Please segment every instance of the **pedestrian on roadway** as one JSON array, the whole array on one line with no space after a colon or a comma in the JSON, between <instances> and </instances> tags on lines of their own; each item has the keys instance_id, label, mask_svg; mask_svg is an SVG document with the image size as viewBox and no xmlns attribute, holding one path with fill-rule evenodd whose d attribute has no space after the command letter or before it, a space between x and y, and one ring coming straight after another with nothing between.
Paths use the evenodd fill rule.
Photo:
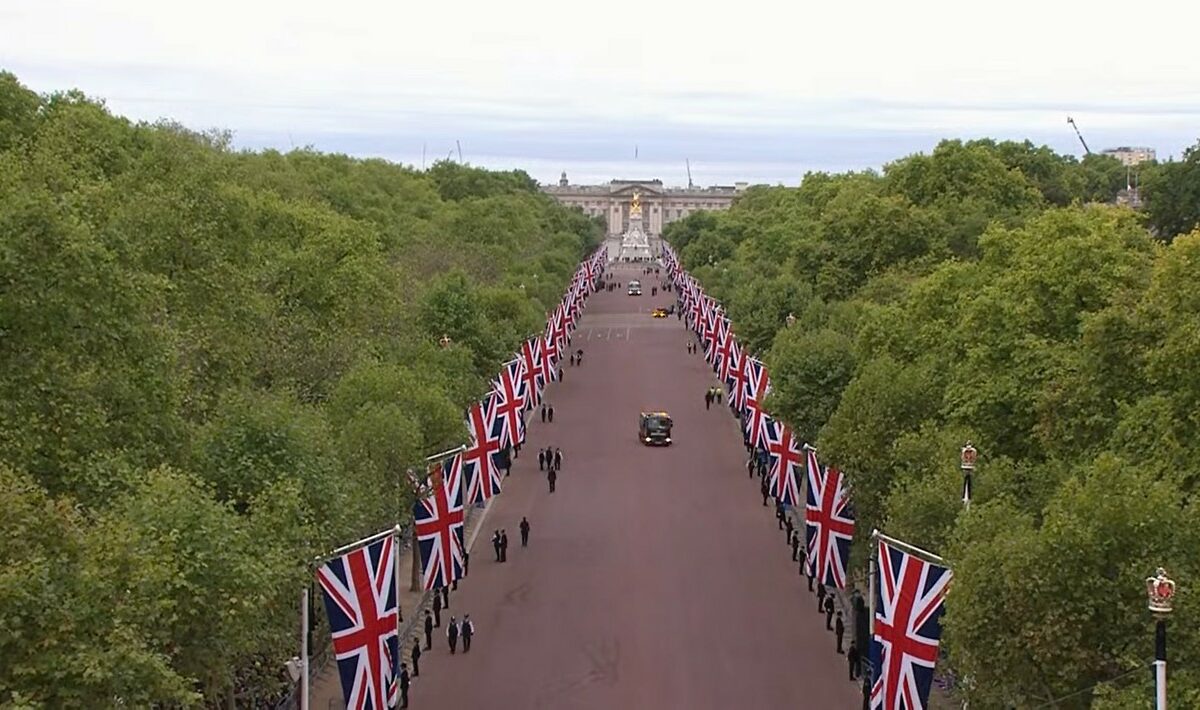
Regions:
<instances>
[{"instance_id":1,"label":"pedestrian on roadway","mask_svg":"<svg viewBox=\"0 0 1200 710\"><path fill-rule=\"evenodd\" d=\"M843 621L842 613L839 609L836 613L835 629L836 641L836 652L839 654L843 654L843 639L845 631L845 625Z\"/></svg>"},{"instance_id":2,"label":"pedestrian on roadway","mask_svg":"<svg viewBox=\"0 0 1200 710\"><path fill-rule=\"evenodd\" d=\"M768 487L766 478L762 478L760 486L760 490L762 495L762 504L765 508L768 504L767 501L770 492Z\"/></svg>"},{"instance_id":3,"label":"pedestrian on roadway","mask_svg":"<svg viewBox=\"0 0 1200 710\"><path fill-rule=\"evenodd\" d=\"M790 537L791 541L792 555L792 561L798 561L799 545L800 536L798 531L793 530Z\"/></svg>"},{"instance_id":4,"label":"pedestrian on roadway","mask_svg":"<svg viewBox=\"0 0 1200 710\"><path fill-rule=\"evenodd\" d=\"M755 461L753 457L749 457L747 461L746 466L748 473L748 477L753 478L754 476L755 465Z\"/></svg>"},{"instance_id":5,"label":"pedestrian on roadway","mask_svg":"<svg viewBox=\"0 0 1200 710\"><path fill-rule=\"evenodd\" d=\"M527 547L528 540L530 529L530 524L524 516L519 526L521 538L522 547Z\"/></svg>"},{"instance_id":6,"label":"pedestrian on roadway","mask_svg":"<svg viewBox=\"0 0 1200 710\"><path fill-rule=\"evenodd\" d=\"M722 390L718 387L713 387L714 396L714 400L716 404L721 404L722 394Z\"/></svg>"},{"instance_id":7,"label":"pedestrian on roadway","mask_svg":"<svg viewBox=\"0 0 1200 710\"><path fill-rule=\"evenodd\" d=\"M854 640L851 640L847 654L847 658L849 675L849 680L854 681L858 680L859 676L861 661L860 653Z\"/></svg>"},{"instance_id":8,"label":"pedestrian on roadway","mask_svg":"<svg viewBox=\"0 0 1200 710\"><path fill-rule=\"evenodd\" d=\"M813 591L814 581L815 580L814 571L809 563L808 554L806 549L802 549L800 553L801 557L800 561L801 565L801 569L807 578L809 592Z\"/></svg>"},{"instance_id":9,"label":"pedestrian on roadway","mask_svg":"<svg viewBox=\"0 0 1200 710\"><path fill-rule=\"evenodd\" d=\"M582 364L583 350L579 348L576 352L576 355L577 363L581 365Z\"/></svg>"},{"instance_id":10,"label":"pedestrian on roadway","mask_svg":"<svg viewBox=\"0 0 1200 710\"><path fill-rule=\"evenodd\" d=\"M832 625L832 620L834 612L834 604L832 591L826 595L824 602L824 607L826 618L826 626L827 630L833 630Z\"/></svg>"},{"instance_id":11,"label":"pedestrian on roadway","mask_svg":"<svg viewBox=\"0 0 1200 710\"><path fill-rule=\"evenodd\" d=\"M449 648L452 655L456 653L457 644L459 636L459 627L455 617L452 616L449 623L447 633Z\"/></svg>"},{"instance_id":12,"label":"pedestrian on roadway","mask_svg":"<svg viewBox=\"0 0 1200 710\"><path fill-rule=\"evenodd\" d=\"M575 357L574 353L571 353L569 359L571 367L572 365L573 367L576 363Z\"/></svg>"},{"instance_id":13,"label":"pedestrian on roadway","mask_svg":"<svg viewBox=\"0 0 1200 710\"><path fill-rule=\"evenodd\" d=\"M554 419L554 409L552 405L551 405L548 410L548 420L551 424L552 423Z\"/></svg>"},{"instance_id":14,"label":"pedestrian on roadway","mask_svg":"<svg viewBox=\"0 0 1200 710\"><path fill-rule=\"evenodd\" d=\"M795 528L790 516L786 515L785 511L784 523L785 525L785 540L789 545L793 537L793 532Z\"/></svg>"},{"instance_id":15,"label":"pedestrian on roadway","mask_svg":"<svg viewBox=\"0 0 1200 710\"><path fill-rule=\"evenodd\" d=\"M541 421L544 423L547 421L547 411L546 404L542 403L540 410Z\"/></svg>"},{"instance_id":16,"label":"pedestrian on roadway","mask_svg":"<svg viewBox=\"0 0 1200 710\"><path fill-rule=\"evenodd\" d=\"M538 459L539 461L539 470L544 470L545 460L545 450L539 449ZM544 408L543 410L543 422L544 420Z\"/></svg>"},{"instance_id":17,"label":"pedestrian on roadway","mask_svg":"<svg viewBox=\"0 0 1200 710\"><path fill-rule=\"evenodd\" d=\"M400 669L399 682L398 680L400 695L400 708L408 708L408 693L410 685L410 679L407 667L404 663L401 663Z\"/></svg>"},{"instance_id":18,"label":"pedestrian on roadway","mask_svg":"<svg viewBox=\"0 0 1200 710\"><path fill-rule=\"evenodd\" d=\"M426 641L426 649L431 649L431 639L434 626L433 618L430 611L426 609L425 614L424 630Z\"/></svg>"},{"instance_id":19,"label":"pedestrian on roadway","mask_svg":"<svg viewBox=\"0 0 1200 710\"><path fill-rule=\"evenodd\" d=\"M443 608L441 596L435 588L435 592L432 607L435 621L434 626L436 627L440 627L441 623L440 615Z\"/></svg>"},{"instance_id":20,"label":"pedestrian on roadway","mask_svg":"<svg viewBox=\"0 0 1200 710\"><path fill-rule=\"evenodd\" d=\"M653 287L652 285L652 296L656 296L657 294L657 287Z\"/></svg>"},{"instance_id":21,"label":"pedestrian on roadway","mask_svg":"<svg viewBox=\"0 0 1200 710\"><path fill-rule=\"evenodd\" d=\"M492 542L495 554L495 562L501 562L501 538L499 529L496 529L492 537Z\"/></svg>"},{"instance_id":22,"label":"pedestrian on roadway","mask_svg":"<svg viewBox=\"0 0 1200 710\"><path fill-rule=\"evenodd\" d=\"M710 387L705 394L705 402L706 410L710 409L712 402L712 391Z\"/></svg>"},{"instance_id":23,"label":"pedestrian on roadway","mask_svg":"<svg viewBox=\"0 0 1200 710\"><path fill-rule=\"evenodd\" d=\"M467 550L463 550L463 578L469 576L469 566L470 554Z\"/></svg>"},{"instance_id":24,"label":"pedestrian on roadway","mask_svg":"<svg viewBox=\"0 0 1200 710\"><path fill-rule=\"evenodd\" d=\"M470 649L475 630L468 614L464 616L462 624L462 631L463 649L464 653L468 653Z\"/></svg>"},{"instance_id":25,"label":"pedestrian on roadway","mask_svg":"<svg viewBox=\"0 0 1200 710\"><path fill-rule=\"evenodd\" d=\"M563 371L560 367L558 370L558 381L561 383L563 380Z\"/></svg>"},{"instance_id":26,"label":"pedestrian on roadway","mask_svg":"<svg viewBox=\"0 0 1200 710\"><path fill-rule=\"evenodd\" d=\"M561 469L563 458L561 451L558 447L555 447L554 460L554 467L555 471L560 471Z\"/></svg>"},{"instance_id":27,"label":"pedestrian on roadway","mask_svg":"<svg viewBox=\"0 0 1200 710\"><path fill-rule=\"evenodd\" d=\"M783 523L786 516L784 505L781 501L776 501L776 509L777 527L780 531L784 529Z\"/></svg>"},{"instance_id":28,"label":"pedestrian on roadway","mask_svg":"<svg viewBox=\"0 0 1200 710\"><path fill-rule=\"evenodd\" d=\"M507 556L508 540L506 530L501 530L500 547L500 561L503 563L507 561Z\"/></svg>"},{"instance_id":29,"label":"pedestrian on roadway","mask_svg":"<svg viewBox=\"0 0 1200 710\"><path fill-rule=\"evenodd\" d=\"M419 638L414 638L410 656L413 667L413 677L419 677L419 661L422 654Z\"/></svg>"},{"instance_id":30,"label":"pedestrian on roadway","mask_svg":"<svg viewBox=\"0 0 1200 710\"><path fill-rule=\"evenodd\" d=\"M513 450L511 445L504 447L501 457L506 478L510 475L513 456Z\"/></svg>"},{"instance_id":31,"label":"pedestrian on roadway","mask_svg":"<svg viewBox=\"0 0 1200 710\"><path fill-rule=\"evenodd\" d=\"M450 608L449 601L449 595L450 589L444 585L441 589L442 589L443 604L443 608L447 610Z\"/></svg>"},{"instance_id":32,"label":"pedestrian on roadway","mask_svg":"<svg viewBox=\"0 0 1200 710\"><path fill-rule=\"evenodd\" d=\"M549 471L547 478L549 485L549 492L551 493L555 492L555 487L557 476L556 472L552 467Z\"/></svg>"},{"instance_id":33,"label":"pedestrian on roadway","mask_svg":"<svg viewBox=\"0 0 1200 710\"><path fill-rule=\"evenodd\" d=\"M826 591L823 583L817 584L817 598L818 602L817 607L819 613L823 612L826 595Z\"/></svg>"}]
</instances>

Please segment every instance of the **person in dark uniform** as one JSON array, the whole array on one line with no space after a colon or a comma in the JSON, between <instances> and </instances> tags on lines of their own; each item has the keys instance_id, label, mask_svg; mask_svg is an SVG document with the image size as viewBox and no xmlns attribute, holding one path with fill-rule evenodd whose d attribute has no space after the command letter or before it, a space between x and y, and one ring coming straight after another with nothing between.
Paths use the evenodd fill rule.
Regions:
<instances>
[{"instance_id":1,"label":"person in dark uniform","mask_svg":"<svg viewBox=\"0 0 1200 710\"><path fill-rule=\"evenodd\" d=\"M547 478L549 485L549 492L551 493L555 492L555 487L557 476L556 472L552 467L549 471Z\"/></svg>"},{"instance_id":2,"label":"person in dark uniform","mask_svg":"<svg viewBox=\"0 0 1200 710\"><path fill-rule=\"evenodd\" d=\"M834 627L836 638L836 652L839 654L843 654L843 639L845 631L845 624L844 624L841 611L836 611L835 629Z\"/></svg>"},{"instance_id":3,"label":"person in dark uniform","mask_svg":"<svg viewBox=\"0 0 1200 710\"><path fill-rule=\"evenodd\" d=\"M511 445L505 447L502 453L502 461L505 472L505 477L509 476L511 472L511 468L513 457L513 449Z\"/></svg>"},{"instance_id":4,"label":"person in dark uniform","mask_svg":"<svg viewBox=\"0 0 1200 710\"><path fill-rule=\"evenodd\" d=\"M459 637L459 627L455 617L452 616L449 622L447 633L447 636L451 655L456 653L458 639Z\"/></svg>"},{"instance_id":5,"label":"person in dark uniform","mask_svg":"<svg viewBox=\"0 0 1200 710\"><path fill-rule=\"evenodd\" d=\"M849 680L854 681L858 680L860 671L861 661L860 653L854 640L851 640L847 654L847 658L849 675Z\"/></svg>"},{"instance_id":6,"label":"person in dark uniform","mask_svg":"<svg viewBox=\"0 0 1200 710\"><path fill-rule=\"evenodd\" d=\"M528 540L530 529L530 524L524 516L519 526L522 547L527 547Z\"/></svg>"},{"instance_id":7,"label":"person in dark uniform","mask_svg":"<svg viewBox=\"0 0 1200 710\"><path fill-rule=\"evenodd\" d=\"M449 587L443 586L442 590L443 608L447 610L450 608L449 601Z\"/></svg>"},{"instance_id":8,"label":"person in dark uniform","mask_svg":"<svg viewBox=\"0 0 1200 710\"><path fill-rule=\"evenodd\" d=\"M785 531L785 538L787 542L795 547L795 544L791 542L793 539L794 525L790 517L785 514L784 519ZM795 560L795 556L793 553L793 560Z\"/></svg>"},{"instance_id":9,"label":"person in dark uniform","mask_svg":"<svg viewBox=\"0 0 1200 710\"><path fill-rule=\"evenodd\" d=\"M824 604L826 596L826 591L823 583L817 585L817 593L818 605L817 603L818 612L821 613L824 609Z\"/></svg>"},{"instance_id":10,"label":"person in dark uniform","mask_svg":"<svg viewBox=\"0 0 1200 710\"><path fill-rule=\"evenodd\" d=\"M748 458L746 466L748 473L748 478L753 478L755 470L755 462L752 457Z\"/></svg>"},{"instance_id":11,"label":"person in dark uniform","mask_svg":"<svg viewBox=\"0 0 1200 710\"><path fill-rule=\"evenodd\" d=\"M832 625L832 621L834 610L833 594L830 593L825 596L824 603L824 609L826 617L826 626L827 630L833 630Z\"/></svg>"},{"instance_id":12,"label":"person in dark uniform","mask_svg":"<svg viewBox=\"0 0 1200 710\"><path fill-rule=\"evenodd\" d=\"M784 529L784 521L786 517L785 509L783 503L780 501L776 501L776 509L777 527L780 531Z\"/></svg>"},{"instance_id":13,"label":"person in dark uniform","mask_svg":"<svg viewBox=\"0 0 1200 710\"><path fill-rule=\"evenodd\" d=\"M544 402L541 406L540 411L541 420L544 424L547 420L547 408Z\"/></svg>"},{"instance_id":14,"label":"person in dark uniform","mask_svg":"<svg viewBox=\"0 0 1200 710\"><path fill-rule=\"evenodd\" d=\"M419 661L422 654L419 638L414 638L410 656L411 662L413 666L413 677L419 677Z\"/></svg>"},{"instance_id":15,"label":"person in dark uniform","mask_svg":"<svg viewBox=\"0 0 1200 710\"><path fill-rule=\"evenodd\" d=\"M802 549L800 553L801 559L800 557L801 569L806 576L808 581L808 590L813 592L814 578L813 570L809 569L807 549Z\"/></svg>"},{"instance_id":16,"label":"person in dark uniform","mask_svg":"<svg viewBox=\"0 0 1200 710\"><path fill-rule=\"evenodd\" d=\"M705 402L706 410L710 409L712 402L712 392L711 388L706 390L705 397Z\"/></svg>"},{"instance_id":17,"label":"person in dark uniform","mask_svg":"<svg viewBox=\"0 0 1200 710\"><path fill-rule=\"evenodd\" d=\"M464 653L468 653L470 649L472 640L474 633L474 629L473 624L470 620L469 615L465 615L461 626L462 628L462 637Z\"/></svg>"},{"instance_id":18,"label":"person in dark uniform","mask_svg":"<svg viewBox=\"0 0 1200 710\"><path fill-rule=\"evenodd\" d=\"M494 550L496 563L501 561L501 541L500 532L497 528L492 537L492 542Z\"/></svg>"},{"instance_id":19,"label":"person in dark uniform","mask_svg":"<svg viewBox=\"0 0 1200 710\"><path fill-rule=\"evenodd\" d=\"M766 478L764 477L761 482L760 487L761 492L762 496L762 504L765 508L767 505L767 500L770 492L768 487Z\"/></svg>"},{"instance_id":20,"label":"person in dark uniform","mask_svg":"<svg viewBox=\"0 0 1200 710\"><path fill-rule=\"evenodd\" d=\"M548 409L548 420L551 424L554 419L554 408L551 404ZM560 372L559 370L561 377L561 369Z\"/></svg>"},{"instance_id":21,"label":"person in dark uniform","mask_svg":"<svg viewBox=\"0 0 1200 710\"><path fill-rule=\"evenodd\" d=\"M441 595L436 588L434 591L432 607L434 616L434 627L440 627L441 623L440 615L443 608Z\"/></svg>"},{"instance_id":22,"label":"person in dark uniform","mask_svg":"<svg viewBox=\"0 0 1200 710\"><path fill-rule=\"evenodd\" d=\"M507 537L506 530L502 530L500 538L500 562L505 563L507 559L508 538Z\"/></svg>"},{"instance_id":23,"label":"person in dark uniform","mask_svg":"<svg viewBox=\"0 0 1200 710\"><path fill-rule=\"evenodd\" d=\"M469 564L470 554L465 550L463 550L463 578L469 576Z\"/></svg>"},{"instance_id":24,"label":"person in dark uniform","mask_svg":"<svg viewBox=\"0 0 1200 710\"><path fill-rule=\"evenodd\" d=\"M792 561L798 561L800 538L799 532L793 530L790 536L791 540L792 556ZM790 520L789 523L789 528L790 527Z\"/></svg>"},{"instance_id":25,"label":"person in dark uniform","mask_svg":"<svg viewBox=\"0 0 1200 710\"><path fill-rule=\"evenodd\" d=\"M426 641L426 649L431 649L431 641L434 624L433 618L429 610L426 610L425 615L424 629Z\"/></svg>"},{"instance_id":26,"label":"person in dark uniform","mask_svg":"<svg viewBox=\"0 0 1200 710\"><path fill-rule=\"evenodd\" d=\"M554 469L556 472L561 470L563 456L560 449L556 446L554 456Z\"/></svg>"},{"instance_id":27,"label":"person in dark uniform","mask_svg":"<svg viewBox=\"0 0 1200 710\"><path fill-rule=\"evenodd\" d=\"M576 361L574 353L571 353L569 357L569 361L571 366L574 366L576 363Z\"/></svg>"},{"instance_id":28,"label":"person in dark uniform","mask_svg":"<svg viewBox=\"0 0 1200 710\"><path fill-rule=\"evenodd\" d=\"M398 683L400 692L400 708L408 708L408 694L410 683L409 673L405 664L401 663Z\"/></svg>"}]
</instances>

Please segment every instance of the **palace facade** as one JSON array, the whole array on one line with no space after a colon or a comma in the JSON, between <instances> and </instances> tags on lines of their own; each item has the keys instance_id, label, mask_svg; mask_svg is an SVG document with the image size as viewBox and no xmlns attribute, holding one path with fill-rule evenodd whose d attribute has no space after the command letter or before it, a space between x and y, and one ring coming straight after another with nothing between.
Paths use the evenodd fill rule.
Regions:
<instances>
[{"instance_id":1,"label":"palace facade","mask_svg":"<svg viewBox=\"0 0 1200 710\"><path fill-rule=\"evenodd\" d=\"M737 195L747 187L747 183L738 183L733 186L692 187L684 188L664 186L661 180L615 180L603 185L573 185L568 182L567 175L563 172L558 185L545 185L541 189L564 205L580 207L587 215L605 218L609 237L623 235L629 227L631 202L635 193L640 195L644 229L648 235L658 237L662 232L663 226L699 210L716 211L728 209Z\"/></svg>"}]
</instances>

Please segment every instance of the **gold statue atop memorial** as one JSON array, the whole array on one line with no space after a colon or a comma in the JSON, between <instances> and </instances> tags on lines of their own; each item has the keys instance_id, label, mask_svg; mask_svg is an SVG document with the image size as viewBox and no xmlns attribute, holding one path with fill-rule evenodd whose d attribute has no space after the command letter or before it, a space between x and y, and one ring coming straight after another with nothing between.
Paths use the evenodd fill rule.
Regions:
<instances>
[{"instance_id":1,"label":"gold statue atop memorial","mask_svg":"<svg viewBox=\"0 0 1200 710\"><path fill-rule=\"evenodd\" d=\"M630 210L630 217L640 217L642 211L640 199L640 193L635 191L632 200Z\"/></svg>"}]
</instances>

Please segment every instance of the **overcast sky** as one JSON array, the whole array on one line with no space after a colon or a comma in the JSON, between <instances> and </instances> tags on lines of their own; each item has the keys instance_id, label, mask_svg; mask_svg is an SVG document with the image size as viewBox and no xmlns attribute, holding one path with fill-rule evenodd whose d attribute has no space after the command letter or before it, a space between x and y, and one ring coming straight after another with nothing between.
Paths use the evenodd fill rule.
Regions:
<instances>
[{"instance_id":1,"label":"overcast sky","mask_svg":"<svg viewBox=\"0 0 1200 710\"><path fill-rule=\"evenodd\" d=\"M524 169L546 183L566 169L572 182L604 181L616 177L661 178L670 184L686 183L685 159L690 158L696 183L765 182L795 184L806 171L876 167L950 137L1028 138L1063 152L1083 152L1065 118L1073 115L1093 150L1125 144L1153 146L1161 158L1179 154L1200 136L1200 60L1194 48L1200 5L1196 0L1078 1L1050 0L865 2L646 0L389 1L223 0L189 3L155 0L0 0L0 65L37 91L79 88L133 119L173 118L193 128L228 128L240 147L305 146L420 165L461 149L466 162L491 167Z\"/></svg>"}]
</instances>

